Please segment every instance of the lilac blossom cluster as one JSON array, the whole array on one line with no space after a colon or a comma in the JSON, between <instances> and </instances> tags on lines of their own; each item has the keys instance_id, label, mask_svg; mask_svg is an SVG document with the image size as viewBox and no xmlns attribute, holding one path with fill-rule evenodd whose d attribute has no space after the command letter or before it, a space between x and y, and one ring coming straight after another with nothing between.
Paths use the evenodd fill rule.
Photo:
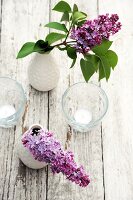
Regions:
<instances>
[{"instance_id":1,"label":"lilac blossom cluster","mask_svg":"<svg viewBox=\"0 0 133 200\"><path fill-rule=\"evenodd\" d=\"M113 35L118 32L121 28L121 24L122 23L118 22L119 18L117 14L112 14L110 17L109 14L105 14L107 15L99 15L97 19L91 20L86 21L82 26L75 28L72 29L70 37L75 40L76 40L76 44L74 46L77 50L79 52L84 54L91 50L94 46L101 44L103 39L107 39L108 40L111 35Z\"/></svg>"},{"instance_id":2,"label":"lilac blossom cluster","mask_svg":"<svg viewBox=\"0 0 133 200\"><path fill-rule=\"evenodd\" d=\"M37 134L33 133L32 129L30 129L23 135L22 140L23 145L29 150L36 160L40 161L41 162L45 162L49 164L53 173L58 173L62 172L70 181L74 182L80 186L82 187L86 187L90 182L89 176L85 173L83 166L78 167L75 161L74 160L74 156L72 152L63 150L60 143L53 137L53 133L45 130L44 129L40 129Z\"/></svg>"}]
</instances>

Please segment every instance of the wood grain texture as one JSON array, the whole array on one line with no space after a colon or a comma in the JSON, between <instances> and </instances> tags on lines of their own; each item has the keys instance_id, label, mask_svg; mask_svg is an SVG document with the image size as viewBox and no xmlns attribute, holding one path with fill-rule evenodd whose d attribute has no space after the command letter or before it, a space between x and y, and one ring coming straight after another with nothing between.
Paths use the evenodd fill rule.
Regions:
<instances>
[{"instance_id":1,"label":"wood grain texture","mask_svg":"<svg viewBox=\"0 0 133 200\"><path fill-rule=\"evenodd\" d=\"M102 152L101 130L101 126L100 125L94 129L93 130L86 133L81 133L74 131L72 136L71 147L71 148L74 152L76 156L76 160L80 163L84 165L86 169L90 174L91 179L91 183L90 186L84 189L77 187L79 186L73 185L73 188L72 199L76 200L77 199L81 199L85 200L92 199L90 200L96 199L103 200L104 198L104 192L103 173ZM77 4L87 13L90 19L96 18L98 14L98 5L97 1L89 1L89 3L87 7L86 0L81 0L83 1L78 1ZM76 83L74 82L84 81L81 71L80 67L79 62L77 62L77 66L70 72L70 80L71 84ZM95 82L98 80L96 75L90 80ZM99 102L97 102L97 106L99 107ZM83 96L85 91L82 91Z\"/></svg>"},{"instance_id":2,"label":"wood grain texture","mask_svg":"<svg viewBox=\"0 0 133 200\"><path fill-rule=\"evenodd\" d=\"M56 89L50 92L49 93L49 129L54 131L56 135L55 135L62 144L64 147L65 145L66 138L67 132L67 125L63 116L62 108L61 105L61 101L62 95L64 92L69 86L69 72L68 59L65 52L60 52L56 49L54 53L56 59L59 65L60 69L60 77L58 85ZM49 169L48 184L48 188L47 199L51 200L60 199L66 199L67 197L68 190L66 189L68 184L67 183L64 179L64 177L60 174L53 176L53 175ZM50 11L50 17L50 21L55 21L60 20L61 14L61 13ZM50 1L50 10L51 10L58 1L57 0L55 1Z\"/></svg>"},{"instance_id":3,"label":"wood grain texture","mask_svg":"<svg viewBox=\"0 0 133 200\"><path fill-rule=\"evenodd\" d=\"M68 199L74 200L81 199L85 200L92 199L103 199L104 197L103 179L102 164L102 159L101 136L101 128L99 127L95 130L91 132L85 133L78 133L74 131L71 136L68 126L68 132L66 129L66 124L63 119L61 109L61 105L58 103L61 103L61 97L66 88L76 82L83 80L79 64L79 60L73 69L69 70L71 64L71 60L67 58L66 54L61 56L61 75L59 84L56 90L51 94L50 98L50 102L52 101L52 105L50 104L50 115L49 117L50 129L55 130L57 136L63 143L67 140L67 148L69 145L69 149L74 151L76 161L80 164L84 165L86 169L91 175L91 181L92 181L90 186L86 188L82 188L68 181L60 174L53 177L51 172L48 179L48 200L55 200L59 199L63 200ZM86 8L86 0L76 2L79 6L81 10L83 10L88 13L89 17L97 17L97 1L90 1L88 6ZM58 17L57 13L52 13L51 20L55 21L56 17ZM55 1L50 3L52 8L55 4ZM72 5L75 1L67 1ZM60 51L57 55L57 58L60 57Z\"/></svg>"},{"instance_id":4,"label":"wood grain texture","mask_svg":"<svg viewBox=\"0 0 133 200\"><path fill-rule=\"evenodd\" d=\"M133 50L133 25L132 27L133 19L133 12L132 14L133 7L133 3L131 0L123 1L118 0L116 1L109 0L105 2L104 0L99 0L99 12L101 13L105 12L114 13L118 13L123 26L121 32L118 33L114 39L115 41L113 47L119 56L119 61L118 65L115 70L112 74L108 84L103 82L102 87L106 90L109 100L109 110L102 127L103 131L103 147L104 169L105 191L105 200L113 200L111 199L119 200L133 200L133 130L132 132L133 118L132 114L133 112L133 89L133 58L132 54Z\"/></svg>"},{"instance_id":5,"label":"wood grain texture","mask_svg":"<svg viewBox=\"0 0 133 200\"><path fill-rule=\"evenodd\" d=\"M44 33L43 24L47 23L49 19L49 1L21 1L9 0L7 1L3 1L2 10L2 17L1 40L1 62L0 71L2 76L9 76L13 78L18 80L23 86L26 92L28 101L28 107L25 116L15 129L5 130L4 129L0 131L1 138L0 143L0 157L1 155L0 164L1 169L0 178L0 199L4 200L11 199L9 200L25 199L29 200L30 199L34 200L46 198L46 180L47 178L46 169L37 171L28 169L21 163L17 157L16 150L16 144L17 138L21 135L23 130L30 125L34 123L40 123L47 127L48 119L48 93L41 93L36 91L29 86L27 76L27 70L28 64L32 56L21 60L16 60L16 55L21 46L24 42L37 40L35 39L40 38L44 38Z\"/></svg>"},{"instance_id":6,"label":"wood grain texture","mask_svg":"<svg viewBox=\"0 0 133 200\"><path fill-rule=\"evenodd\" d=\"M18 125L11 129L0 129L0 200L94 200L133 200L133 154L133 136L132 132L133 116L132 118L133 108L132 104L133 98L132 86L133 88L132 63L133 30L132 25L133 20L132 15L133 5L132 0L121 1L111 0L106 1L102 0L75 0L67 0L71 4L75 3L79 5L80 9L88 13L89 18L95 18L98 13L119 13L123 26L123 31L114 38L115 42L113 47L117 52L119 56L119 64L114 72L108 84L103 81L102 86L106 91L108 95L110 103L108 114L102 124L95 129L87 133L80 133L72 130L66 123L62 112L61 103L61 97L65 90L72 84L83 80L78 61L73 69L69 69L71 62L68 58L65 52L60 52L56 50L53 52L60 68L60 79L57 88L47 93L42 93L35 90L29 86L27 76L27 69L31 56L21 60L16 60L16 55L22 44L28 41L34 41L43 37L50 31L42 26L50 21L55 21L60 19L61 14L56 12L51 12L51 8L59 1L55 0L24 0L0 0L0 76L8 76L18 80L23 86L26 92L27 98L27 108L24 116ZM80 164L84 165L86 170L91 176L91 183L89 187L85 188L81 188L70 182L61 174L53 176L48 167L40 170L31 170L24 166L18 158L16 152L16 146L17 140L23 132L33 123L40 123L44 126L55 132L56 138L60 140L64 148L74 151L76 161ZM92 80L98 80L96 75Z\"/></svg>"}]
</instances>

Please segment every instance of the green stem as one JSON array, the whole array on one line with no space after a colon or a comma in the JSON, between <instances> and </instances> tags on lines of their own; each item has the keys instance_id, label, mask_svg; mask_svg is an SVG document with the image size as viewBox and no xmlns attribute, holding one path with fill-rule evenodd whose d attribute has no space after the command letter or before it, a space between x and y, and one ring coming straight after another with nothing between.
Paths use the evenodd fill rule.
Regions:
<instances>
[{"instance_id":1,"label":"green stem","mask_svg":"<svg viewBox=\"0 0 133 200\"><path fill-rule=\"evenodd\" d=\"M66 37L65 39L65 43L70 33L73 23L71 21L71 24Z\"/></svg>"},{"instance_id":2,"label":"green stem","mask_svg":"<svg viewBox=\"0 0 133 200\"><path fill-rule=\"evenodd\" d=\"M65 45L69 44L74 43L77 41L75 40L71 41L67 41L69 42L64 41L53 46L51 47L57 47L61 45L67 46Z\"/></svg>"},{"instance_id":3,"label":"green stem","mask_svg":"<svg viewBox=\"0 0 133 200\"><path fill-rule=\"evenodd\" d=\"M73 26L73 22L71 22L68 32L64 41L60 43L53 46L51 47L57 47L61 45L64 45L65 46L70 43L76 42L77 41L72 41L66 42L71 30L72 26Z\"/></svg>"},{"instance_id":4,"label":"green stem","mask_svg":"<svg viewBox=\"0 0 133 200\"><path fill-rule=\"evenodd\" d=\"M67 44L71 43L75 43L77 41L75 40L66 42Z\"/></svg>"}]
</instances>

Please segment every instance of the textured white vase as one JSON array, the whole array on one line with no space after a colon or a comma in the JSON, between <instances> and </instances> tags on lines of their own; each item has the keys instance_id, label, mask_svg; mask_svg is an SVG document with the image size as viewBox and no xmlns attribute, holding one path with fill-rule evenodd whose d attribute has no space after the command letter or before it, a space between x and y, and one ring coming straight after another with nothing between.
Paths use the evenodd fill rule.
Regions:
<instances>
[{"instance_id":1,"label":"textured white vase","mask_svg":"<svg viewBox=\"0 0 133 200\"><path fill-rule=\"evenodd\" d=\"M31 62L28 69L28 74L29 82L32 86L34 88L37 90L42 91L47 91L51 90L56 87L59 79L59 70L57 60L56 60L54 55L52 51L51 53L47 54L42 54L36 53L31 61Z\"/></svg>"},{"instance_id":2,"label":"textured white vase","mask_svg":"<svg viewBox=\"0 0 133 200\"><path fill-rule=\"evenodd\" d=\"M25 147L24 146L22 143L21 139L23 138L21 136L19 139L18 137L17 144L17 153L19 158L23 163L25 165L30 168L35 169L40 169L45 167L46 165L47 167L47 163L43 162L38 162L40 161L35 160L33 156L27 148ZM37 127L40 128L42 128L42 126L37 124L33 124L35 125L32 125L29 129Z\"/></svg>"}]
</instances>

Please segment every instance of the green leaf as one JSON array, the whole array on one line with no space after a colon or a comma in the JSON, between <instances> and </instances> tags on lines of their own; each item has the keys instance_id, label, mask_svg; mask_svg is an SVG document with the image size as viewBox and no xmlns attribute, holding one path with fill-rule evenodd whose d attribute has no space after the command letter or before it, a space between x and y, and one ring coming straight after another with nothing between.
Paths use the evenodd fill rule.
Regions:
<instances>
[{"instance_id":1,"label":"green leaf","mask_svg":"<svg viewBox=\"0 0 133 200\"><path fill-rule=\"evenodd\" d=\"M78 10L78 6L75 4L74 3L73 9L73 13L77 12Z\"/></svg>"},{"instance_id":2,"label":"green leaf","mask_svg":"<svg viewBox=\"0 0 133 200\"><path fill-rule=\"evenodd\" d=\"M111 67L113 70L114 68L117 64L118 60L118 55L117 57L116 53L111 50L108 50L105 55L103 55L99 56L100 60L99 71L99 80L100 80L105 77L107 81L109 79L111 71Z\"/></svg>"},{"instance_id":3,"label":"green leaf","mask_svg":"<svg viewBox=\"0 0 133 200\"><path fill-rule=\"evenodd\" d=\"M77 23L78 28L79 27L83 25L86 21L87 20L82 20L78 22Z\"/></svg>"},{"instance_id":4,"label":"green leaf","mask_svg":"<svg viewBox=\"0 0 133 200\"><path fill-rule=\"evenodd\" d=\"M34 52L39 52L37 53L43 54L52 50L53 48L53 47L48 45L48 42L46 42L42 40L38 40L35 44L34 48Z\"/></svg>"},{"instance_id":5,"label":"green leaf","mask_svg":"<svg viewBox=\"0 0 133 200\"><path fill-rule=\"evenodd\" d=\"M64 12L62 16L61 21L69 22L69 14L66 10L66 12Z\"/></svg>"},{"instance_id":6,"label":"green leaf","mask_svg":"<svg viewBox=\"0 0 133 200\"><path fill-rule=\"evenodd\" d=\"M76 62L76 57L75 60L74 58L70 68L74 68L72 67L74 66Z\"/></svg>"},{"instance_id":7,"label":"green leaf","mask_svg":"<svg viewBox=\"0 0 133 200\"><path fill-rule=\"evenodd\" d=\"M61 51L67 50L67 49L66 45L65 47L62 47L58 46L57 48Z\"/></svg>"},{"instance_id":8,"label":"green leaf","mask_svg":"<svg viewBox=\"0 0 133 200\"><path fill-rule=\"evenodd\" d=\"M17 58L18 60L18 58L22 58L32 53L34 48L35 43L33 42L28 42L24 44L18 53Z\"/></svg>"},{"instance_id":9,"label":"green leaf","mask_svg":"<svg viewBox=\"0 0 133 200\"><path fill-rule=\"evenodd\" d=\"M99 65L99 81L104 78L105 78L105 74L103 66L100 60Z\"/></svg>"},{"instance_id":10,"label":"green leaf","mask_svg":"<svg viewBox=\"0 0 133 200\"><path fill-rule=\"evenodd\" d=\"M42 40L39 40L35 43L34 48L33 50L35 51L33 52L44 53L44 48L45 50L48 46L48 42L46 42Z\"/></svg>"},{"instance_id":11,"label":"green leaf","mask_svg":"<svg viewBox=\"0 0 133 200\"><path fill-rule=\"evenodd\" d=\"M66 36L67 35L53 32L49 34L46 36L45 42L46 41L48 41L49 45L53 43L66 37Z\"/></svg>"},{"instance_id":12,"label":"green leaf","mask_svg":"<svg viewBox=\"0 0 133 200\"><path fill-rule=\"evenodd\" d=\"M59 1L61 2L57 3L53 9L54 10L60 12L67 12L65 11L70 12L71 12L71 8L69 4L68 3L64 1Z\"/></svg>"},{"instance_id":13,"label":"green leaf","mask_svg":"<svg viewBox=\"0 0 133 200\"><path fill-rule=\"evenodd\" d=\"M73 59L77 58L76 49L72 47L68 46L70 47L67 47L67 55L72 59Z\"/></svg>"},{"instance_id":14,"label":"green leaf","mask_svg":"<svg viewBox=\"0 0 133 200\"><path fill-rule=\"evenodd\" d=\"M97 72L99 64L100 58L95 55L90 54L86 54L85 56L84 54L85 59L90 62L95 69L96 73Z\"/></svg>"},{"instance_id":15,"label":"green leaf","mask_svg":"<svg viewBox=\"0 0 133 200\"><path fill-rule=\"evenodd\" d=\"M88 81L93 74L95 73L95 68L93 64L92 66L92 63L87 60L82 59L80 60L80 64L82 72L82 73L87 83Z\"/></svg>"},{"instance_id":16,"label":"green leaf","mask_svg":"<svg viewBox=\"0 0 133 200\"><path fill-rule=\"evenodd\" d=\"M95 46L92 50L95 54L100 55L105 55L108 50L112 44L114 42L107 40L104 39L100 45Z\"/></svg>"},{"instance_id":17,"label":"green leaf","mask_svg":"<svg viewBox=\"0 0 133 200\"><path fill-rule=\"evenodd\" d=\"M107 81L108 80L110 76L111 68L110 64L107 57L106 56L105 54L104 56L100 56L101 64L99 65L102 65L104 73L104 78L105 76Z\"/></svg>"},{"instance_id":18,"label":"green leaf","mask_svg":"<svg viewBox=\"0 0 133 200\"><path fill-rule=\"evenodd\" d=\"M80 11L83 15L87 17L87 14L83 12Z\"/></svg>"},{"instance_id":19,"label":"green leaf","mask_svg":"<svg viewBox=\"0 0 133 200\"><path fill-rule=\"evenodd\" d=\"M118 58L117 54L113 51L112 50L108 50L106 54L106 57L108 60L110 67L112 67L112 69L114 69L118 62Z\"/></svg>"},{"instance_id":20,"label":"green leaf","mask_svg":"<svg viewBox=\"0 0 133 200\"><path fill-rule=\"evenodd\" d=\"M46 23L45 27L53 28L54 29L66 32L67 34L68 31L65 25L66 24L61 24L57 22L51 22L47 24Z\"/></svg>"},{"instance_id":21,"label":"green leaf","mask_svg":"<svg viewBox=\"0 0 133 200\"><path fill-rule=\"evenodd\" d=\"M85 13L77 11L77 13L76 11L73 15L73 23L77 23L77 22L82 20L86 18L87 16Z\"/></svg>"}]
</instances>

